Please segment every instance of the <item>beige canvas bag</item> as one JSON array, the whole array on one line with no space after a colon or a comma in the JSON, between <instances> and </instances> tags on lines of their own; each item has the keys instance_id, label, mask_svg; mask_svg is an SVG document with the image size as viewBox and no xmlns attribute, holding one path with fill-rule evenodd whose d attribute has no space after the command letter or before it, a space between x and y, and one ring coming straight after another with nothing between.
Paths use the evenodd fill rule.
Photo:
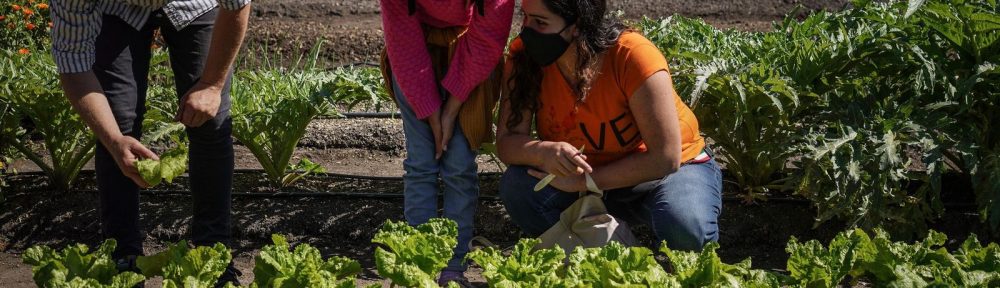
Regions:
<instances>
[{"instance_id":1,"label":"beige canvas bag","mask_svg":"<svg viewBox=\"0 0 1000 288\"><path fill-rule=\"evenodd\" d=\"M588 191L582 192L580 197L570 206L561 213L559 221L540 236L541 242L537 248L552 248L557 245L566 251L567 255L576 247L581 246L585 248L600 247L605 245L611 241L619 242L627 246L635 246L637 241L626 223L619 221L608 212L602 198L604 192L597 188L589 174L586 175Z\"/></svg>"}]
</instances>

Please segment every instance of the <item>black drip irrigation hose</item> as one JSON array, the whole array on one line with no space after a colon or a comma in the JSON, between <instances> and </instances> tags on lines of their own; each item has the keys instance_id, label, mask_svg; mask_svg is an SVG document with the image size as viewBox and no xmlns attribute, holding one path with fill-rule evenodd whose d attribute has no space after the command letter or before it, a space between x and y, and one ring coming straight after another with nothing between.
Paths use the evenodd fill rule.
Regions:
<instances>
[{"instance_id":1,"label":"black drip irrigation hose","mask_svg":"<svg viewBox=\"0 0 1000 288\"><path fill-rule=\"evenodd\" d=\"M253 192L238 192L232 192L232 196L270 199L289 198L352 198L375 199L397 199L405 197L403 193L381 193L320 191L310 192L297 191ZM328 178L334 178L377 181L404 181L402 176L377 176L359 175L325 172L312 175ZM152 189L154 190L141 190L140 194L154 196L192 196L189 190L166 189L162 190ZM813 201L798 197L770 197L756 203L781 203L811 205ZM959 209L968 209L977 207L976 203L943 203L944 208ZM744 203L745 198L741 196L723 196L721 200L725 203ZM44 172L36 171L5 175L5 177L14 176L45 176ZM264 173L263 169L235 169L233 173L244 174ZM480 195L478 199L500 201L499 195ZM480 177L499 177L503 173L495 172L478 173ZM86 193L99 193L95 189L77 190Z\"/></svg>"},{"instance_id":2,"label":"black drip irrigation hose","mask_svg":"<svg viewBox=\"0 0 1000 288\"><path fill-rule=\"evenodd\" d=\"M346 113L340 113L344 118L349 119L363 119L367 118L382 119L401 119L401 113L397 112L350 112Z\"/></svg>"},{"instance_id":3,"label":"black drip irrigation hose","mask_svg":"<svg viewBox=\"0 0 1000 288\"><path fill-rule=\"evenodd\" d=\"M354 68L358 66L376 67L380 67L380 64L375 62L352 62L354 63L343 64L336 67L337 68Z\"/></svg>"},{"instance_id":4,"label":"black drip irrigation hose","mask_svg":"<svg viewBox=\"0 0 1000 288\"><path fill-rule=\"evenodd\" d=\"M401 193L375 193L353 192L233 192L231 196L240 197L272 199L291 198L343 198L366 199L401 199L405 195ZM140 193L144 195L157 196L192 196L188 190L142 190ZM499 201L500 197L493 195L480 195L478 199L483 200ZM97 190L88 190L87 193L97 193ZM440 192L438 195L443 196Z\"/></svg>"}]
</instances>

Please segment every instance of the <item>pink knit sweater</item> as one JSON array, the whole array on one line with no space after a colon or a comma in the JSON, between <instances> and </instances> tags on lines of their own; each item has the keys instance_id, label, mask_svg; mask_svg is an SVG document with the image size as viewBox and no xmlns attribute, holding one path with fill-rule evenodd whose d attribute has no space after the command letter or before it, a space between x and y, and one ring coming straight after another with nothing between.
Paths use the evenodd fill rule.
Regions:
<instances>
[{"instance_id":1,"label":"pink knit sweater","mask_svg":"<svg viewBox=\"0 0 1000 288\"><path fill-rule=\"evenodd\" d=\"M408 0L380 0L382 9L382 17L385 42L393 73L408 102L420 119L424 119L439 109L442 105L429 55L426 46L421 24L442 28L457 26L469 26L468 31L458 40L455 54L444 78L440 84L452 95L463 101L467 98L471 90L488 77L498 63L508 39L514 8L514 0L485 0L485 13L481 16L469 0L416 0L416 13L409 15Z\"/></svg>"}]
</instances>

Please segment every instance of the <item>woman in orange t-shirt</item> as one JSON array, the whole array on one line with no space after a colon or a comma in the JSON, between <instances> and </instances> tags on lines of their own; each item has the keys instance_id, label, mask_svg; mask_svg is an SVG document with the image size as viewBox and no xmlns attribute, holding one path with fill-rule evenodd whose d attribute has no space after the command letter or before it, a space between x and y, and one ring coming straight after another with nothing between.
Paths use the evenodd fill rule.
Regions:
<instances>
[{"instance_id":1,"label":"woman in orange t-shirt","mask_svg":"<svg viewBox=\"0 0 1000 288\"><path fill-rule=\"evenodd\" d=\"M605 191L605 203L612 215L627 222L648 224L661 242L665 240L672 249L700 250L706 242L719 240L717 220L721 212L721 173L699 133L697 120L689 107L676 95L665 58L651 42L607 15L605 0L523 0L524 23L522 33L511 45L501 110L497 143L500 160L510 166L501 180L500 195L514 222L528 234L537 236L558 222L560 213L577 199L578 192L597 189ZM549 174L556 176L548 186L535 193L532 187ZM594 179L591 184L585 179L588 174ZM539 139L531 135L533 126Z\"/></svg>"}]
</instances>

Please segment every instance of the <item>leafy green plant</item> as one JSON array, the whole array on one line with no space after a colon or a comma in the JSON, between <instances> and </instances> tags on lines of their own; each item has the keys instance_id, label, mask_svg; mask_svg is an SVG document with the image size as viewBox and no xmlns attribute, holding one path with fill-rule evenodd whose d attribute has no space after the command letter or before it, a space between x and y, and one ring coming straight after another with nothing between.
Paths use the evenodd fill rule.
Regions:
<instances>
[{"instance_id":1,"label":"leafy green plant","mask_svg":"<svg viewBox=\"0 0 1000 288\"><path fill-rule=\"evenodd\" d=\"M677 251L671 249L663 242L660 249L667 257L673 270L672 276L676 278L677 285L681 287L775 287L789 284L789 280L787 276L751 268L751 262L749 258L733 265L723 263L716 252L720 245L714 242L709 243L699 252Z\"/></svg>"},{"instance_id":2,"label":"leafy green plant","mask_svg":"<svg viewBox=\"0 0 1000 288\"><path fill-rule=\"evenodd\" d=\"M324 173L327 171L320 164L312 162L308 159L302 158L297 164L290 166L286 175L282 179L282 186L288 186L297 181L311 174Z\"/></svg>"},{"instance_id":3,"label":"leafy green plant","mask_svg":"<svg viewBox=\"0 0 1000 288\"><path fill-rule=\"evenodd\" d=\"M45 53L35 53L27 55L15 55L9 51L0 51L3 56L0 60L0 101L12 108L12 113L0 121L0 136L3 142L9 143L22 155L34 163L45 173L52 188L61 191L69 190L84 164L93 157L96 140L65 98L59 84L54 61ZM41 137L45 152L39 153L30 137ZM25 119L34 124L30 131L23 128L20 119Z\"/></svg>"},{"instance_id":4,"label":"leafy green plant","mask_svg":"<svg viewBox=\"0 0 1000 288\"><path fill-rule=\"evenodd\" d=\"M301 177L286 178L292 167L290 162L298 142L304 136L307 126L314 118L330 108L329 104L321 94L321 85L331 77L328 73L320 72L316 69L315 63L319 50L317 46L312 53L303 70L289 71L283 68L270 66L270 60L265 57L263 67L253 71L241 70L235 74L232 89L233 136L251 151L263 168L269 181L276 186L287 186Z\"/></svg>"},{"instance_id":5,"label":"leafy green plant","mask_svg":"<svg viewBox=\"0 0 1000 288\"><path fill-rule=\"evenodd\" d=\"M796 88L789 72L794 66L777 63L781 59L796 59L788 54L796 43L776 33L760 34L718 30L702 21L675 16L659 21L647 19L640 23L640 28L664 53L671 60L673 76L679 95L687 101L698 117L701 129L713 142L713 148L719 151L719 160L743 189L742 193L747 202L763 199L765 195L783 189L783 179L774 179L775 175L784 168L788 158L795 153L787 147L795 145L800 138L796 134L796 116L807 109L800 99L804 97Z\"/></svg>"},{"instance_id":6,"label":"leafy green plant","mask_svg":"<svg viewBox=\"0 0 1000 288\"><path fill-rule=\"evenodd\" d=\"M391 280L393 284L408 287L438 287L434 277L441 272L453 255L453 250L457 244L457 224L451 220L440 218L434 218L423 224L413 227L403 222L386 221L373 239L373 243L381 244L375 251L375 257L378 274Z\"/></svg>"},{"instance_id":7,"label":"leafy green plant","mask_svg":"<svg viewBox=\"0 0 1000 288\"><path fill-rule=\"evenodd\" d=\"M4 176L16 172L13 168L9 166L17 152L9 142L2 137L0 137L0 205L5 201L3 190L7 185L6 181ZM8 117L12 115L11 108L6 102L0 99L0 123L4 123L6 121L13 121L12 117ZM0 124L0 128L4 127L4 124Z\"/></svg>"},{"instance_id":8,"label":"leafy green plant","mask_svg":"<svg viewBox=\"0 0 1000 288\"><path fill-rule=\"evenodd\" d=\"M801 244L794 236L789 240L786 250L790 255L787 264L787 268L791 275L793 283L806 287L837 287L844 278L853 272L857 274L854 270L856 264L864 246L868 241L868 237L861 229L840 233L826 246L815 240L811 240Z\"/></svg>"},{"instance_id":9,"label":"leafy green plant","mask_svg":"<svg viewBox=\"0 0 1000 288\"><path fill-rule=\"evenodd\" d=\"M178 177L185 172L188 166L188 150L185 145L179 144L180 146L166 152L159 156L160 160L145 159L136 161L136 166L141 176L151 187L160 184L163 180L168 183L172 183L174 178Z\"/></svg>"},{"instance_id":10,"label":"leafy green plant","mask_svg":"<svg viewBox=\"0 0 1000 288\"><path fill-rule=\"evenodd\" d=\"M333 287L345 288L350 287L356 287L354 276L361 271L360 264L356 261L342 257L332 257L324 261L318 249L305 244L297 245L293 251L284 236L276 234L272 236L273 245L265 246L255 260L254 274L255 278L251 287L280 287L295 288L300 287L307 288L314 287L318 288Z\"/></svg>"},{"instance_id":11,"label":"leafy green plant","mask_svg":"<svg viewBox=\"0 0 1000 288\"><path fill-rule=\"evenodd\" d=\"M1000 131L995 129L1000 117L995 111L1000 108L1000 58L1000 6L994 1L943 0L929 1L911 0L908 4L906 15L928 36L921 46L939 69L935 91L943 96L934 108L943 112L949 121L940 121L935 126L947 141L939 154L960 165L972 178L983 220L988 220L994 228L1000 227L1000 176Z\"/></svg>"},{"instance_id":12,"label":"leafy green plant","mask_svg":"<svg viewBox=\"0 0 1000 288\"><path fill-rule=\"evenodd\" d=\"M491 287L569 287L560 276L566 255L562 249L557 247L553 249L534 249L541 241L537 239L521 239L515 246L510 255L505 256L501 250L491 247L473 251L466 255L466 259L471 260L484 269L482 273Z\"/></svg>"},{"instance_id":13,"label":"leafy green plant","mask_svg":"<svg viewBox=\"0 0 1000 288\"><path fill-rule=\"evenodd\" d=\"M1000 17L997 1L927 0L884 2L856 0L852 7L836 13L818 12L803 18L788 17L769 32L743 32L716 29L700 21L676 16L660 21L644 20L640 27L670 60L678 93L690 104L699 118L703 132L710 138L728 172L744 190L742 194L749 202L776 191L793 191L813 201L819 211L818 223L838 217L859 228L891 227L896 235L922 234L926 222L941 215L941 176L953 170L971 174L984 220L1000 226L1000 206L1000 186L994 175L1000 175L1000 137L993 127L1000 119L996 111L1000 86L1000 40ZM917 190L908 188L919 182Z\"/></svg>"},{"instance_id":14,"label":"leafy green plant","mask_svg":"<svg viewBox=\"0 0 1000 288\"><path fill-rule=\"evenodd\" d=\"M572 281L572 286L583 285L590 287L656 287L679 286L675 279L669 276L655 260L652 251L644 247L627 247L617 242L610 242L603 247L595 248L576 247L569 257L570 266L566 269L567 281Z\"/></svg>"},{"instance_id":15,"label":"leafy green plant","mask_svg":"<svg viewBox=\"0 0 1000 288\"><path fill-rule=\"evenodd\" d=\"M146 97L146 110L143 121L143 135L142 139L144 143L157 144L170 140L179 143L186 139L185 126L173 119L177 112L180 97L177 93L174 80L174 74L169 61L169 54L165 48L153 48L149 74L149 85Z\"/></svg>"},{"instance_id":16,"label":"leafy green plant","mask_svg":"<svg viewBox=\"0 0 1000 288\"><path fill-rule=\"evenodd\" d=\"M995 3L968 1L911 1L907 3L878 4L865 1L856 1L857 9L846 12L839 21L846 32L829 32L856 43L851 68L845 75L824 80L837 88L824 93L824 113L812 118L814 123L829 123L824 127L811 128L799 167L803 167L798 192L816 201L822 221L836 215L846 218L851 224L869 229L880 226L891 228L894 235L904 235L925 230L927 221L939 215L943 208L940 201L941 175L947 171L963 169L974 176L994 174L989 156L995 132L989 132L991 113L981 109L996 109L996 84L988 84L991 74L981 60L984 56L996 59L997 53L959 53L968 49L962 43L945 41L948 37L936 32L943 23L929 24L925 16L931 13L942 16L936 8L947 7L956 11L979 11L978 15L955 13L947 17L953 27L975 26L960 19L999 19ZM984 218L993 206L991 198L998 197L988 181L974 181ZM966 33L981 35L994 44L997 33L978 33L970 29ZM923 185L915 191L909 191L906 186L915 180ZM918 162L911 159L911 152L921 152ZM925 166L927 171L913 171L914 164ZM963 31L955 27L948 32Z\"/></svg>"},{"instance_id":17,"label":"leafy green plant","mask_svg":"<svg viewBox=\"0 0 1000 288\"><path fill-rule=\"evenodd\" d=\"M215 286L220 277L231 261L232 257L229 251L223 244L219 243L211 247L202 246L191 249L186 241L182 241L169 246L167 250L151 256L142 256L136 259L136 265L146 277L163 276L163 288L174 288L178 287L193 288L210 288ZM226 286L231 288L231 283Z\"/></svg>"},{"instance_id":18,"label":"leafy green plant","mask_svg":"<svg viewBox=\"0 0 1000 288\"><path fill-rule=\"evenodd\" d=\"M32 247L25 251L22 257L24 263L32 266L33 280L38 287L48 288L65 287L123 288L130 288L143 282L145 278L141 275L131 272L118 272L115 261L110 257L116 246L116 240L110 239L104 242L96 251L90 252L88 246L81 244L75 244L58 251L43 245Z\"/></svg>"},{"instance_id":19,"label":"leafy green plant","mask_svg":"<svg viewBox=\"0 0 1000 288\"><path fill-rule=\"evenodd\" d=\"M873 238L859 228L838 233L828 245L815 240L801 242L793 237L785 248L789 255L786 268L787 274L753 269L749 258L735 264L723 263L716 251L721 246L714 242L708 243L702 251L674 251L662 242L660 250L667 257L672 273L667 273L653 257L653 252L644 247L628 247L616 242L597 248L576 248L567 259L561 248L534 250L539 239L521 239L509 254L492 247L470 252L466 257L483 268L483 275L492 287L839 287L843 284L857 285L863 283L876 287L997 287L1000 283L1000 246L996 243L982 244L973 234L951 253L942 246L949 241L944 234L932 230L924 240L913 243L892 241L884 230L876 229ZM396 285L407 287L438 287L433 278L450 260L457 233L456 223L438 218L416 227L388 220L372 241L380 244L375 253L378 273ZM283 236L272 235L273 245L265 246L255 258L255 280L250 287L355 287L355 275L361 270L357 261L336 256L324 260L317 249L305 244L292 248ZM23 256L25 263L33 265L34 278L39 287L127 287L143 281L143 276L128 272L118 274L110 257L115 245L114 240L108 240L96 251L88 254L86 245L72 245L58 252L44 246L31 247ZM164 287L212 287L231 260L229 252L222 244L191 249L183 240L157 255L137 258L137 265L147 277L164 276Z\"/></svg>"},{"instance_id":20,"label":"leafy green plant","mask_svg":"<svg viewBox=\"0 0 1000 288\"><path fill-rule=\"evenodd\" d=\"M944 234L931 231L923 241L912 244L891 241L885 232L877 230L874 238L863 243L863 253L859 253L857 268L877 283L882 283L890 287L994 287L1000 284L1000 274L997 269L1000 264L1000 246L993 242L984 248L973 234L952 254L942 247L948 239Z\"/></svg>"},{"instance_id":21,"label":"leafy green plant","mask_svg":"<svg viewBox=\"0 0 1000 288\"><path fill-rule=\"evenodd\" d=\"M379 69L371 67L355 67L345 68L341 67L332 71L332 78L323 84L321 93L334 105L340 104L346 106L346 109L352 110L359 105L364 105L372 108L376 111L381 111L385 103L394 103L392 99L384 88L385 84Z\"/></svg>"}]
</instances>

